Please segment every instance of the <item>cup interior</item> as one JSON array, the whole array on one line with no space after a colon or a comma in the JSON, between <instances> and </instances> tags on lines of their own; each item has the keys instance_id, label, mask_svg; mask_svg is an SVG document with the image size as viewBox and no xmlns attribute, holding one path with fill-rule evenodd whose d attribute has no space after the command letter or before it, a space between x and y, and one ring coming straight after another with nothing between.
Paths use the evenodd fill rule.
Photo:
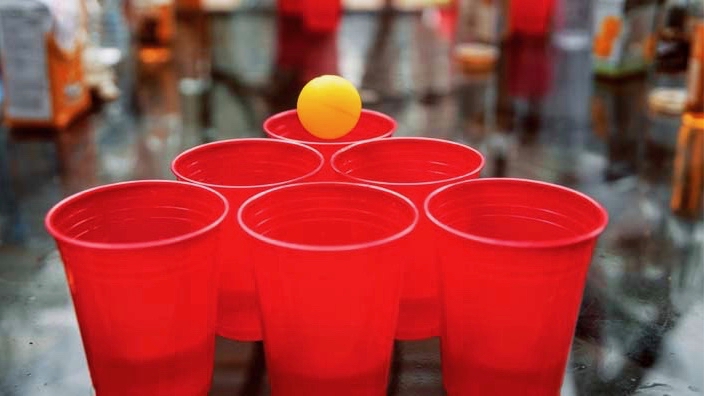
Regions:
<instances>
[{"instance_id":1,"label":"cup interior","mask_svg":"<svg viewBox=\"0 0 704 396\"><path fill-rule=\"evenodd\" d=\"M396 193L383 189L370 186L344 183L308 183L282 187L261 193L247 201L240 209L238 218L244 230L255 237L271 244L307 250L335 250L354 249L366 246L372 246L402 237L410 232L417 222L418 214L413 204L407 199Z\"/></svg>"},{"instance_id":2,"label":"cup interior","mask_svg":"<svg viewBox=\"0 0 704 396\"><path fill-rule=\"evenodd\" d=\"M234 139L236 140L221 141L196 147L181 154L174 161L171 168L179 179L216 187L247 187L273 185L292 182L311 176L321 169L324 161L321 154L308 146L278 140L266 139Z\"/></svg>"},{"instance_id":3,"label":"cup interior","mask_svg":"<svg viewBox=\"0 0 704 396\"><path fill-rule=\"evenodd\" d=\"M68 198L55 206L47 215L46 224L51 234L59 240L104 247L136 247L171 242L198 234L216 226L224 217L228 210L228 205L224 198L212 190L186 183L166 181L144 181L123 183L100 187L80 193Z\"/></svg>"},{"instance_id":4,"label":"cup interior","mask_svg":"<svg viewBox=\"0 0 704 396\"><path fill-rule=\"evenodd\" d=\"M448 181L454 179L478 177L484 165L484 158L479 152L465 145L439 139L423 138L406 138L400 137L365 142L356 144L341 150L333 156L331 163L333 168L339 173L358 181L367 182L397 184L422 184Z\"/></svg>"},{"instance_id":5,"label":"cup interior","mask_svg":"<svg viewBox=\"0 0 704 396\"><path fill-rule=\"evenodd\" d=\"M607 223L607 214L605 209L594 200L581 193L559 186L546 183L516 179L478 179L458 183L442 188L431 195L426 202L425 209L430 219L442 228L468 239L510 246L544 246L574 243L594 237L603 231Z\"/></svg>"}]
</instances>

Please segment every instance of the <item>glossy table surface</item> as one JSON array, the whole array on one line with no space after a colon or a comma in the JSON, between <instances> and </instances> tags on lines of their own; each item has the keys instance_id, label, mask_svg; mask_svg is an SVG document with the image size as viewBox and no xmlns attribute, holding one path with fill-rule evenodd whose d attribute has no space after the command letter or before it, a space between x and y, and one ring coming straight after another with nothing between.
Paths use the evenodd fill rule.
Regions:
<instances>
[{"instance_id":1,"label":"glossy table surface","mask_svg":"<svg viewBox=\"0 0 704 396\"><path fill-rule=\"evenodd\" d=\"M504 44L496 72L479 76L460 73L451 59L453 41L435 14L346 14L336 35L302 33L297 21L279 19L265 12L180 17L172 65L144 66L129 47L119 67L120 99L96 107L64 132L0 130L0 396L78 396L92 394L83 350L60 259L42 224L45 212L62 197L99 184L132 179L170 178L169 163L176 154L201 142L262 135L261 124L268 115L294 107L298 91L307 80L322 73L340 73L361 88L365 107L390 114L400 123L397 135L438 137L463 142L481 150L489 160L483 176L527 177L571 186L600 200L610 210L610 225L600 241L590 271L562 395L704 395L704 224L701 219L678 218L669 208L675 142L679 119L648 115L647 106L648 78L616 82L602 82L592 79L589 50L563 50L541 40L515 39ZM212 395L268 395L261 345L218 340ZM389 393L397 395L442 396L438 340L397 343Z\"/></svg>"}]
</instances>

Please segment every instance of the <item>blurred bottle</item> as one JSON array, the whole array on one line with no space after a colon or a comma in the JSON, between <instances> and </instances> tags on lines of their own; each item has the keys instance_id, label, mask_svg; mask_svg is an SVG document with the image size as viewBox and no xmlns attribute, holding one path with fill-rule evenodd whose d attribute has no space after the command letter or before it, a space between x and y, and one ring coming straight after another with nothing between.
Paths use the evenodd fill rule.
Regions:
<instances>
[{"instance_id":1,"label":"blurred bottle","mask_svg":"<svg viewBox=\"0 0 704 396\"><path fill-rule=\"evenodd\" d=\"M485 74L493 70L499 56L499 45L501 40L503 23L501 12L502 7L499 0L459 0L458 5L458 14L455 35L454 60L462 71L472 74Z\"/></svg>"},{"instance_id":2,"label":"blurred bottle","mask_svg":"<svg viewBox=\"0 0 704 396\"><path fill-rule=\"evenodd\" d=\"M87 35L86 46L87 48L94 47L99 47L101 39L102 33L101 18L103 11L101 4L96 0L83 0L84 7L86 11L86 27Z\"/></svg>"},{"instance_id":3,"label":"blurred bottle","mask_svg":"<svg viewBox=\"0 0 704 396\"><path fill-rule=\"evenodd\" d=\"M689 60L687 84L688 88L687 102L682 120L682 126L679 132L676 151L671 208L677 214L684 217L693 218L701 215L704 197L704 20L700 20L693 31L691 54Z\"/></svg>"},{"instance_id":4,"label":"blurred bottle","mask_svg":"<svg viewBox=\"0 0 704 396\"><path fill-rule=\"evenodd\" d=\"M704 18L696 26L694 31L688 68L688 77L687 81L688 87L688 96L685 111L686 112L701 120L704 119Z\"/></svg>"},{"instance_id":5,"label":"blurred bottle","mask_svg":"<svg viewBox=\"0 0 704 396\"><path fill-rule=\"evenodd\" d=\"M136 37L138 41L139 53L139 58L143 63L150 64L166 63L172 59L172 42L175 36L175 12L173 0L131 0L132 9L132 15L136 24Z\"/></svg>"},{"instance_id":6,"label":"blurred bottle","mask_svg":"<svg viewBox=\"0 0 704 396\"><path fill-rule=\"evenodd\" d=\"M199 80L209 80L211 75L211 54L213 48L210 35L211 27L210 20L206 14L196 10L180 15L178 22L179 35L174 41L173 51L175 55L175 63L182 78L187 78Z\"/></svg>"},{"instance_id":7,"label":"blurred bottle","mask_svg":"<svg viewBox=\"0 0 704 396\"><path fill-rule=\"evenodd\" d=\"M648 84L643 79L627 79L622 81L602 80L597 80L592 106L594 122L594 132L601 138L605 140L607 147L607 164L604 175L607 181L617 181L637 174L641 165L641 157L643 145L643 130L647 124L647 120L642 101L633 98L643 98L647 93Z\"/></svg>"},{"instance_id":8,"label":"blurred bottle","mask_svg":"<svg viewBox=\"0 0 704 396\"><path fill-rule=\"evenodd\" d=\"M101 101L115 100L120 94L120 90L117 86L117 79L116 66L128 55L130 42L128 29L123 11L123 0L83 0L87 11L87 19L88 41L83 56L83 65L85 72L85 80L91 91L93 99Z\"/></svg>"},{"instance_id":9,"label":"blurred bottle","mask_svg":"<svg viewBox=\"0 0 704 396\"><path fill-rule=\"evenodd\" d=\"M646 73L653 60L655 49L655 43L654 22L656 18L658 8L656 0L596 0L594 4L594 30L592 54L594 72L599 77L609 79L617 79Z\"/></svg>"},{"instance_id":10,"label":"blurred bottle","mask_svg":"<svg viewBox=\"0 0 704 396\"><path fill-rule=\"evenodd\" d=\"M126 54L129 50L130 36L127 26L127 21L124 12L124 0L103 0L103 10L101 16L102 33L100 42L101 47L118 49L122 54Z\"/></svg>"},{"instance_id":11,"label":"blurred bottle","mask_svg":"<svg viewBox=\"0 0 704 396\"><path fill-rule=\"evenodd\" d=\"M455 34L457 43L476 42L486 44L496 45L500 42L502 20L501 19L501 5L499 0L459 0L457 4L458 6L458 17L457 26Z\"/></svg>"},{"instance_id":12,"label":"blurred bottle","mask_svg":"<svg viewBox=\"0 0 704 396\"><path fill-rule=\"evenodd\" d=\"M556 45L561 49L574 51L579 50L583 50L589 47L591 41L592 21L592 1L586 0L557 0L554 22L554 33L553 38Z\"/></svg>"},{"instance_id":13,"label":"blurred bottle","mask_svg":"<svg viewBox=\"0 0 704 396\"><path fill-rule=\"evenodd\" d=\"M691 32L687 25L688 13L686 0L667 0L664 5L656 23L655 32L656 41L653 66L651 70L651 77L653 88L649 96L649 109L656 114L675 116L679 119L683 113L686 99L686 74L690 51Z\"/></svg>"},{"instance_id":14,"label":"blurred bottle","mask_svg":"<svg viewBox=\"0 0 704 396\"><path fill-rule=\"evenodd\" d=\"M189 12L198 11L202 10L203 3L202 0L176 0L176 8L180 11L184 11Z\"/></svg>"},{"instance_id":15,"label":"blurred bottle","mask_svg":"<svg viewBox=\"0 0 704 396\"><path fill-rule=\"evenodd\" d=\"M686 82L687 68L690 52L693 24L703 11L697 5L701 0L667 0L663 5L662 10L656 23L656 41L653 66L651 70L651 78L654 88L654 92L665 90L675 94L677 111L676 116L680 118L684 109L684 104L686 96ZM669 107L675 109L675 101Z\"/></svg>"},{"instance_id":16,"label":"blurred bottle","mask_svg":"<svg viewBox=\"0 0 704 396\"><path fill-rule=\"evenodd\" d=\"M686 77L689 58L692 29L691 20L696 19L697 11L693 0L664 0L656 22L655 33L656 41L654 49L654 59L653 66L650 71L650 77L652 88L649 94L648 99L650 121L649 134L650 142L669 152L675 150L677 130L680 126L687 99Z\"/></svg>"},{"instance_id":17,"label":"blurred bottle","mask_svg":"<svg viewBox=\"0 0 704 396\"><path fill-rule=\"evenodd\" d=\"M683 87L672 87L668 86L667 81L661 84L657 84L650 91L648 95L648 120L647 143L655 146L659 149L672 154L676 145L677 131L681 125L681 121L686 101L686 89Z\"/></svg>"}]
</instances>

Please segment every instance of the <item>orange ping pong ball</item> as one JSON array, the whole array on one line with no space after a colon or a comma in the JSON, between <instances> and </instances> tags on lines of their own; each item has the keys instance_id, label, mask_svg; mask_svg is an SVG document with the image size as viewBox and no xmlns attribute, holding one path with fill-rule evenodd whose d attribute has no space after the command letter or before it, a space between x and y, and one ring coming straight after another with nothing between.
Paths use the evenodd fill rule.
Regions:
<instances>
[{"instance_id":1,"label":"orange ping pong ball","mask_svg":"<svg viewBox=\"0 0 704 396\"><path fill-rule=\"evenodd\" d=\"M300 121L306 130L313 135L322 139L335 139L345 136L355 127L361 114L362 104L359 93L352 83L342 77L333 75L324 75L313 79L304 86L298 98L297 105L297 113Z\"/></svg>"}]
</instances>

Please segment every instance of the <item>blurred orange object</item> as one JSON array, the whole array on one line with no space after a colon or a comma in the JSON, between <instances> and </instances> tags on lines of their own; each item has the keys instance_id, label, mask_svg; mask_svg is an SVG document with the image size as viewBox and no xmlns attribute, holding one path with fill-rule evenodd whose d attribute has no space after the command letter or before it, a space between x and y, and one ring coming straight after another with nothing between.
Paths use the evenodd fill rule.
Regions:
<instances>
[{"instance_id":1,"label":"blurred orange object","mask_svg":"<svg viewBox=\"0 0 704 396\"><path fill-rule=\"evenodd\" d=\"M613 50L614 45L620 34L622 29L622 20L617 16L606 16L601 22L600 27L594 38L594 42L593 53L598 56L603 57L609 57Z\"/></svg>"},{"instance_id":2,"label":"blurred orange object","mask_svg":"<svg viewBox=\"0 0 704 396\"><path fill-rule=\"evenodd\" d=\"M2 44L2 66L6 91L6 99L3 107L5 124L12 128L36 127L57 129L65 127L79 115L88 109L91 103L89 90L84 78L83 59L84 44L79 33L85 29L86 15L82 3L59 0L63 9L58 7L51 8L53 3L37 2L29 0L4 2L0 10L4 14L2 20ZM43 26L55 26L46 31ZM73 19L68 24L65 18ZM59 39L59 31L62 35Z\"/></svg>"},{"instance_id":3,"label":"blurred orange object","mask_svg":"<svg viewBox=\"0 0 704 396\"><path fill-rule=\"evenodd\" d=\"M677 145L674 166L672 193L670 205L674 213L680 216L688 218L696 218L701 216L703 208L704 194L704 117L697 117L691 114L685 114L683 117L682 126L678 134Z\"/></svg>"},{"instance_id":4,"label":"blurred orange object","mask_svg":"<svg viewBox=\"0 0 704 396\"><path fill-rule=\"evenodd\" d=\"M137 28L137 35L139 42L139 60L145 63L152 64L164 63L170 61L172 57L171 45L175 37L176 26L175 19L175 12L174 3L167 1L156 1L151 5L142 5L136 10Z\"/></svg>"},{"instance_id":5,"label":"blurred orange object","mask_svg":"<svg viewBox=\"0 0 704 396\"><path fill-rule=\"evenodd\" d=\"M197 11L202 9L202 0L176 0L176 6L177 10L184 11Z\"/></svg>"},{"instance_id":6,"label":"blurred orange object","mask_svg":"<svg viewBox=\"0 0 704 396\"><path fill-rule=\"evenodd\" d=\"M602 57L607 57L612 53L614 43L613 39L605 38L607 37L597 36L594 40L594 46L593 51L595 55Z\"/></svg>"},{"instance_id":7,"label":"blurred orange object","mask_svg":"<svg viewBox=\"0 0 704 396\"><path fill-rule=\"evenodd\" d=\"M454 54L455 60L463 71L469 73L481 73L493 70L499 57L499 52L496 46L479 43L468 43L455 46Z\"/></svg>"},{"instance_id":8,"label":"blurred orange object","mask_svg":"<svg viewBox=\"0 0 704 396\"><path fill-rule=\"evenodd\" d=\"M704 20L694 27L688 69L688 98L685 111L689 112L696 116L704 124Z\"/></svg>"},{"instance_id":9,"label":"blurred orange object","mask_svg":"<svg viewBox=\"0 0 704 396\"><path fill-rule=\"evenodd\" d=\"M601 29L599 33L602 37L610 39L616 38L621 32L622 28L622 22L620 17L616 16L608 16L603 19L601 26Z\"/></svg>"},{"instance_id":10,"label":"blurred orange object","mask_svg":"<svg viewBox=\"0 0 704 396\"><path fill-rule=\"evenodd\" d=\"M646 39L643 45L643 55L646 60L651 61L655 58L656 53L657 49L657 35L653 33Z\"/></svg>"},{"instance_id":11,"label":"blurred orange object","mask_svg":"<svg viewBox=\"0 0 704 396\"><path fill-rule=\"evenodd\" d=\"M704 210L704 21L697 24L693 31L692 42L688 67L687 100L677 143L671 202L672 211L681 216L691 218L697 218L701 216Z\"/></svg>"}]
</instances>

